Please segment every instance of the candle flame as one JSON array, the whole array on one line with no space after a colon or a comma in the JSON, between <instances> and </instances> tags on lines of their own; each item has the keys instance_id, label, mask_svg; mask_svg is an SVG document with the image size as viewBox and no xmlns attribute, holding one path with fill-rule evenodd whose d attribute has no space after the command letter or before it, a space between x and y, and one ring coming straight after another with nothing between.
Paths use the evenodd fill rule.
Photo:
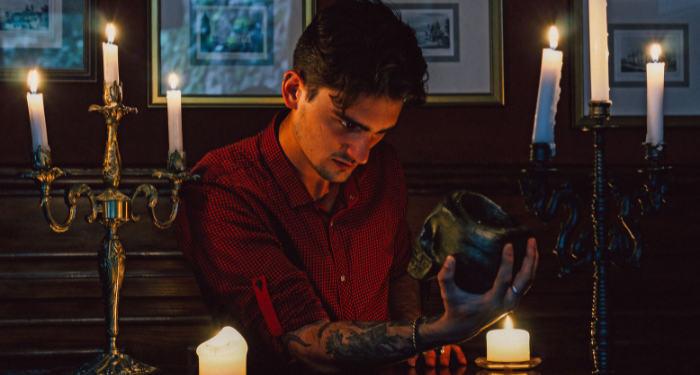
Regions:
<instances>
[{"instance_id":1,"label":"candle flame","mask_svg":"<svg viewBox=\"0 0 700 375\"><path fill-rule=\"evenodd\" d=\"M511 320L509 316L507 316L505 322L505 329L513 329L513 325Z\"/></svg>"},{"instance_id":2,"label":"candle flame","mask_svg":"<svg viewBox=\"0 0 700 375\"><path fill-rule=\"evenodd\" d=\"M36 69L31 71L30 72L28 76L28 83L30 87L30 90L32 94L36 94L39 80L37 71Z\"/></svg>"},{"instance_id":3,"label":"candle flame","mask_svg":"<svg viewBox=\"0 0 700 375\"><path fill-rule=\"evenodd\" d=\"M173 73L169 75L169 81L171 89L174 90L177 88L179 82L179 78L177 74Z\"/></svg>"},{"instance_id":4,"label":"candle flame","mask_svg":"<svg viewBox=\"0 0 700 375\"><path fill-rule=\"evenodd\" d=\"M552 26L549 32L550 48L554 50L557 48L558 44L559 34L557 29L556 26Z\"/></svg>"},{"instance_id":5,"label":"candle flame","mask_svg":"<svg viewBox=\"0 0 700 375\"><path fill-rule=\"evenodd\" d=\"M656 63L659 61L659 56L661 53L661 48L659 44L654 44L651 48L651 53L653 62Z\"/></svg>"},{"instance_id":6,"label":"candle flame","mask_svg":"<svg viewBox=\"0 0 700 375\"><path fill-rule=\"evenodd\" d=\"M108 37L108 43L111 44L113 43L115 36L116 31L114 25L110 23L109 23L106 28L106 32Z\"/></svg>"}]
</instances>

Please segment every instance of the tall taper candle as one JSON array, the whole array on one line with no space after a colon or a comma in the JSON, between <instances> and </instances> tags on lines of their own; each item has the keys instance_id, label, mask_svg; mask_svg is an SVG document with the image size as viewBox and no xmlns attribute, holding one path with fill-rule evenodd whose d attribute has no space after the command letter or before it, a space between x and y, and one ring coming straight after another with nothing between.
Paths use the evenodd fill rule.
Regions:
<instances>
[{"instance_id":1,"label":"tall taper candle","mask_svg":"<svg viewBox=\"0 0 700 375\"><path fill-rule=\"evenodd\" d=\"M182 156L183 152L182 121L181 110L181 91L176 89L179 80L177 75L173 73L169 78L169 82L172 89L166 93L167 101L168 121L169 141L169 154L177 150Z\"/></svg>"},{"instance_id":2,"label":"tall taper candle","mask_svg":"<svg viewBox=\"0 0 700 375\"><path fill-rule=\"evenodd\" d=\"M27 99L29 111L32 139L32 152L36 152L38 147L41 146L43 150L48 151L49 149L47 137L46 125L42 94L37 94L38 80L38 74L36 70L32 70L29 74L28 78L28 82L31 92L27 94Z\"/></svg>"},{"instance_id":3,"label":"tall taper candle","mask_svg":"<svg viewBox=\"0 0 700 375\"><path fill-rule=\"evenodd\" d=\"M553 153L555 148L554 139L554 135L555 117L561 90L559 85L561 77L563 61L563 53L555 50L558 44L558 32L555 26L551 26L549 34L550 44L550 49L544 48L543 53L538 96L533 133L533 143L549 143Z\"/></svg>"},{"instance_id":4,"label":"tall taper candle","mask_svg":"<svg viewBox=\"0 0 700 375\"><path fill-rule=\"evenodd\" d=\"M609 101L608 51L608 47L607 40L608 36L607 27L607 0L589 0L589 34L590 56L591 96L591 100L596 101Z\"/></svg>"},{"instance_id":5,"label":"tall taper candle","mask_svg":"<svg viewBox=\"0 0 700 375\"><path fill-rule=\"evenodd\" d=\"M110 86L116 81L118 84L119 80L118 53L118 47L111 43L113 43L115 36L115 28L111 23L107 25L106 32L108 36L108 43L103 43L103 55L104 77L104 82Z\"/></svg>"},{"instance_id":6,"label":"tall taper candle","mask_svg":"<svg viewBox=\"0 0 700 375\"><path fill-rule=\"evenodd\" d=\"M660 47L658 44L654 44L651 50L651 53L653 62L646 65L647 73L647 130L646 143L657 144L663 142L663 105L664 75L665 63L659 63Z\"/></svg>"}]
</instances>

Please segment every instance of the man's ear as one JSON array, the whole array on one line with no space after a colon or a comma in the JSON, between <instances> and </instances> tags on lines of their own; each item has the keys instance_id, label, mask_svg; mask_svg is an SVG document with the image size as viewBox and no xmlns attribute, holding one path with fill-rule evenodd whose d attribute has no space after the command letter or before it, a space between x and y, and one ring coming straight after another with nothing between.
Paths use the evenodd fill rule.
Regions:
<instances>
[{"instance_id":1,"label":"man's ear","mask_svg":"<svg viewBox=\"0 0 700 375\"><path fill-rule=\"evenodd\" d=\"M286 72L282 83L282 93L285 104L288 108L295 110L299 108L299 104L302 97L306 91L306 87L304 82L299 73L293 70L291 70Z\"/></svg>"}]
</instances>

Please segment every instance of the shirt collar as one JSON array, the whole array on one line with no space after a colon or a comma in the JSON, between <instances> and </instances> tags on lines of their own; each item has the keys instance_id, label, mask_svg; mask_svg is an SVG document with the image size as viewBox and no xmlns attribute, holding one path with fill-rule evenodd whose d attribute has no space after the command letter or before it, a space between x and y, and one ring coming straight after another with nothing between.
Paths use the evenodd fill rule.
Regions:
<instances>
[{"instance_id":1,"label":"shirt collar","mask_svg":"<svg viewBox=\"0 0 700 375\"><path fill-rule=\"evenodd\" d=\"M282 189L291 207L296 207L307 204L315 204L314 200L295 172L295 168L284 153L279 142L278 134L279 126L289 113L289 109L278 112L272 122L264 131L262 138L261 147L263 158L270 169L275 179L282 187ZM357 168L343 185L342 183L342 193L348 208L352 207L359 198L359 192L355 178Z\"/></svg>"}]
</instances>

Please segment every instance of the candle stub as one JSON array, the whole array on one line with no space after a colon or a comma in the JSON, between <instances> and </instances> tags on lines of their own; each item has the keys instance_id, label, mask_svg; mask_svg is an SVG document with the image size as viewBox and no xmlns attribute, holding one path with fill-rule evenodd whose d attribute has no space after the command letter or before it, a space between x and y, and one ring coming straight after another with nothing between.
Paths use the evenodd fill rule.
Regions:
<instances>
[{"instance_id":1,"label":"candle stub","mask_svg":"<svg viewBox=\"0 0 700 375\"><path fill-rule=\"evenodd\" d=\"M520 329L513 329L510 317L506 317L506 324L505 329L495 330L487 332L487 361L494 362L522 362L530 360L530 354L529 341L530 337L527 331Z\"/></svg>"},{"instance_id":2,"label":"candle stub","mask_svg":"<svg viewBox=\"0 0 700 375\"><path fill-rule=\"evenodd\" d=\"M243 337L236 330L231 327L224 327L218 335L198 346L196 352L199 357L199 375L246 375L246 359L248 347Z\"/></svg>"}]
</instances>

